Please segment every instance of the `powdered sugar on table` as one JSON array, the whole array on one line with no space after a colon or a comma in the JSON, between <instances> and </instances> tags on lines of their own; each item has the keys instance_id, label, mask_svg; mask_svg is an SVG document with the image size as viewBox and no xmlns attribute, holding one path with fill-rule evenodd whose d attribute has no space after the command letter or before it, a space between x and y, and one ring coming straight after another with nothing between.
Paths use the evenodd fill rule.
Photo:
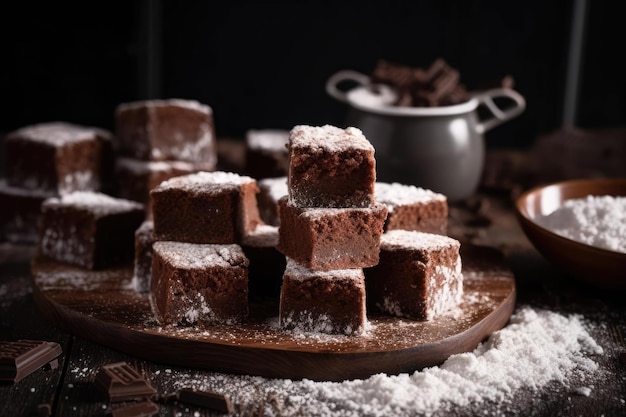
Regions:
<instances>
[{"instance_id":1,"label":"powdered sugar on table","mask_svg":"<svg viewBox=\"0 0 626 417\"><path fill-rule=\"evenodd\" d=\"M396 375L377 374L365 379L348 380L343 382L316 382L309 380L269 379L260 377L202 373L186 370L173 371L167 378L173 378L176 388L194 388L203 390L228 391L234 404L242 414L261 411L265 416L386 416L443 415L446 411L462 408L468 412L481 409L485 403L497 404L501 415L516 411L515 397L524 389L534 391L555 383L578 395L592 395L594 381L602 377L593 356L603 354L603 348L588 334L588 325L582 315L562 315L551 311L522 306L513 315L508 326L495 332L472 352L453 355L441 365L415 372ZM573 385L569 382L575 379L585 383Z\"/></svg>"},{"instance_id":2,"label":"powdered sugar on table","mask_svg":"<svg viewBox=\"0 0 626 417\"><path fill-rule=\"evenodd\" d=\"M594 196L590 195L584 198L567 200L561 207L549 214L537 218L537 223L559 235L582 243L600 248L626 253L626 197L602 196Z\"/></svg>"}]
</instances>

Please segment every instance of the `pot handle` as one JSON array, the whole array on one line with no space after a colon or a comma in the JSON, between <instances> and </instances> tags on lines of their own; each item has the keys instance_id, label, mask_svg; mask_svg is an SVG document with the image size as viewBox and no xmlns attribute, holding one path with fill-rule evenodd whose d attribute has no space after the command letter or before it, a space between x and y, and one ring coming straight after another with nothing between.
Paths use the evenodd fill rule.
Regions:
<instances>
[{"instance_id":1,"label":"pot handle","mask_svg":"<svg viewBox=\"0 0 626 417\"><path fill-rule=\"evenodd\" d=\"M370 77L357 71L349 70L342 70L330 76L326 83L326 92L332 97L339 101L346 103L348 102L347 96L347 92L339 88L339 84L347 81L365 86L370 84Z\"/></svg>"},{"instance_id":2,"label":"pot handle","mask_svg":"<svg viewBox=\"0 0 626 417\"><path fill-rule=\"evenodd\" d=\"M484 105L491 112L491 116L479 122L475 129L481 134L499 125L520 115L526 109L526 102L523 96L513 89L507 88L497 88L488 90L473 96L478 99L480 105ZM505 109L501 109L494 101L495 98L508 98L513 101L513 105Z\"/></svg>"}]
</instances>

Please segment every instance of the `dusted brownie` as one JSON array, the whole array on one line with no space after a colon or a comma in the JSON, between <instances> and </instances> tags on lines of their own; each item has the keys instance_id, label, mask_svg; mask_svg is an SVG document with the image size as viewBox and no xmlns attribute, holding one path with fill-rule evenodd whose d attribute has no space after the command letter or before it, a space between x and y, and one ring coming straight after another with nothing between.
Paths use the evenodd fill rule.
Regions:
<instances>
[{"instance_id":1,"label":"dusted brownie","mask_svg":"<svg viewBox=\"0 0 626 417\"><path fill-rule=\"evenodd\" d=\"M41 205L46 199L56 196L52 193L47 191L35 190L31 190L9 186L5 180L0 180L0 240L4 239L11 242L22 243L36 243L39 238L39 232L38 228L40 219Z\"/></svg>"},{"instance_id":2,"label":"dusted brownie","mask_svg":"<svg viewBox=\"0 0 626 417\"><path fill-rule=\"evenodd\" d=\"M352 335L362 333L365 329L367 321L366 316L366 292L363 269L342 269L323 272L309 269L291 259L288 258L281 289L279 321L281 328L309 332Z\"/></svg>"},{"instance_id":3,"label":"dusted brownie","mask_svg":"<svg viewBox=\"0 0 626 417\"><path fill-rule=\"evenodd\" d=\"M387 208L382 204L375 204L369 208L303 208L292 205L287 196L279 199L279 211L280 221L278 250L287 256L309 268L316 270L326 270L370 267L377 264L379 259L379 245L385 219L387 215Z\"/></svg>"},{"instance_id":4,"label":"dusted brownie","mask_svg":"<svg viewBox=\"0 0 626 417\"><path fill-rule=\"evenodd\" d=\"M132 282L132 286L137 292L144 293L150 292L150 287L152 260L152 246L154 242L154 223L150 220L145 220L135 232L134 261L134 266Z\"/></svg>"},{"instance_id":5,"label":"dusted brownie","mask_svg":"<svg viewBox=\"0 0 626 417\"><path fill-rule=\"evenodd\" d=\"M230 324L242 321L248 314L248 261L239 245L194 244L180 242L160 241L153 244L153 255L151 289L152 304L159 321L162 325L177 324L198 324L202 325L221 324Z\"/></svg>"},{"instance_id":6,"label":"dusted brownie","mask_svg":"<svg viewBox=\"0 0 626 417\"><path fill-rule=\"evenodd\" d=\"M193 100L173 99L165 100L146 100L119 104L115 111L116 133L115 137L119 154L137 159L158 161L169 160L179 160L215 164L217 158L215 133L213 115L211 107Z\"/></svg>"},{"instance_id":7,"label":"dusted brownie","mask_svg":"<svg viewBox=\"0 0 626 417\"><path fill-rule=\"evenodd\" d=\"M262 223L258 210L256 196L258 189L256 181L250 177L228 172L217 171L213 172L201 172L172 178L162 183L151 191L153 217L156 240L167 240L194 243L208 243L223 244L238 243L244 235Z\"/></svg>"},{"instance_id":8,"label":"dusted brownie","mask_svg":"<svg viewBox=\"0 0 626 417\"><path fill-rule=\"evenodd\" d=\"M51 191L57 194L69 193L75 191L100 191L104 182L109 179L104 176L110 175L111 133L103 129L83 126L62 122L50 122L23 127L8 134L5 139L6 176L8 184L14 187Z\"/></svg>"},{"instance_id":9,"label":"dusted brownie","mask_svg":"<svg viewBox=\"0 0 626 417\"><path fill-rule=\"evenodd\" d=\"M258 180L257 183L260 191L257 197L260 216L265 223L275 226L279 226L280 223L278 213L278 200L282 197L288 195L287 177L278 177L274 178L266 178Z\"/></svg>"},{"instance_id":10,"label":"dusted brownie","mask_svg":"<svg viewBox=\"0 0 626 417\"><path fill-rule=\"evenodd\" d=\"M258 180L264 178L268 178L284 176L288 175L289 157L287 147L289 139L289 131L278 129L261 129L247 131L245 137L245 166L246 174Z\"/></svg>"},{"instance_id":11,"label":"dusted brownie","mask_svg":"<svg viewBox=\"0 0 626 417\"><path fill-rule=\"evenodd\" d=\"M215 167L215 163L194 163L183 161L145 161L129 158L120 157L116 159L115 166L115 172L118 185L118 193L119 197L128 199L140 202L146 204L146 212L148 217L152 217L152 211L150 197L150 191L164 181L174 177L204 171L213 171Z\"/></svg>"},{"instance_id":12,"label":"dusted brownie","mask_svg":"<svg viewBox=\"0 0 626 417\"><path fill-rule=\"evenodd\" d=\"M286 257L276 249L278 242L278 227L267 225L260 225L244 237L241 245L244 252L249 261L249 291L250 299L268 297L278 299L280 294L280 289L283 275L286 263Z\"/></svg>"},{"instance_id":13,"label":"dusted brownie","mask_svg":"<svg viewBox=\"0 0 626 417\"><path fill-rule=\"evenodd\" d=\"M367 296L370 304L393 316L414 318L420 320L429 320L459 304L463 293L463 277L461 269L460 242L447 236L414 231L395 230L384 233L381 239L379 264L365 270L367 291Z\"/></svg>"},{"instance_id":14,"label":"dusted brownie","mask_svg":"<svg viewBox=\"0 0 626 417\"><path fill-rule=\"evenodd\" d=\"M407 185L396 183L388 183L376 182L375 187L375 195L376 201L386 205L388 210L388 215L385 225L385 231L398 229L419 231L447 235L448 209L447 199L445 195L411 185Z\"/></svg>"},{"instance_id":15,"label":"dusted brownie","mask_svg":"<svg viewBox=\"0 0 626 417\"><path fill-rule=\"evenodd\" d=\"M376 165L374 157L374 148L359 129L352 127L344 129L328 125L319 127L299 125L291 129L289 141L289 194L292 204L299 207L327 207L331 208L356 207L370 207L374 202L374 186L376 179Z\"/></svg>"},{"instance_id":16,"label":"dusted brownie","mask_svg":"<svg viewBox=\"0 0 626 417\"><path fill-rule=\"evenodd\" d=\"M98 269L132 261L134 252L134 233L144 220L144 206L139 203L94 192L75 192L58 197L50 198L44 201L42 205L41 232L39 247L41 255L63 262L91 269Z\"/></svg>"}]
</instances>

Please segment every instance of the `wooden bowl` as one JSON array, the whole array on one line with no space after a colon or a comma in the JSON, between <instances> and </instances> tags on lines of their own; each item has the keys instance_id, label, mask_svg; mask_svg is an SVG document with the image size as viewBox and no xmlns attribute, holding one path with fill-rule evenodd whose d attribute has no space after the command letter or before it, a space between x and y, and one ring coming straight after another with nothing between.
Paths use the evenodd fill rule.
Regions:
<instances>
[{"instance_id":1,"label":"wooden bowl","mask_svg":"<svg viewBox=\"0 0 626 417\"><path fill-rule=\"evenodd\" d=\"M589 195L595 195L626 196L626 179L585 179L583 180L572 180L545 185L534 188L522 194L516 201L516 214L522 228L529 239L541 254L579 280L600 288L622 290L626 289L626 253L608 250L581 243L556 234L538 224L535 220L540 216L547 215L561 206L565 200L585 197Z\"/></svg>"}]
</instances>

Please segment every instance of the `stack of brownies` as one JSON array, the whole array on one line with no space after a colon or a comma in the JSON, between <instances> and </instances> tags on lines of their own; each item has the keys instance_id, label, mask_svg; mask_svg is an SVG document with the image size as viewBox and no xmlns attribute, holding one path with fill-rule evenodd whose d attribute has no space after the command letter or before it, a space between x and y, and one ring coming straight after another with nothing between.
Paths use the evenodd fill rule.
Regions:
<instances>
[{"instance_id":1,"label":"stack of brownies","mask_svg":"<svg viewBox=\"0 0 626 417\"><path fill-rule=\"evenodd\" d=\"M164 325L229 325L243 321L248 315L248 277L249 261L243 251L241 244L245 236L262 224L259 216L256 198L258 188L254 179L231 172L215 171L183 175L164 181L151 191L155 243L151 244L152 254L150 293L153 309L160 323Z\"/></svg>"},{"instance_id":2,"label":"stack of brownies","mask_svg":"<svg viewBox=\"0 0 626 417\"><path fill-rule=\"evenodd\" d=\"M78 125L65 122L50 122L23 127L8 134L5 139L6 180L0 181L0 237L12 242L35 243L39 240L39 223L41 215L41 205L46 199L68 194L76 191L89 192L99 192L107 188L111 179L112 141L111 133L103 129Z\"/></svg>"},{"instance_id":3,"label":"stack of brownies","mask_svg":"<svg viewBox=\"0 0 626 417\"><path fill-rule=\"evenodd\" d=\"M288 195L279 200L279 212L280 220L278 249L288 258L281 289L279 319L282 328L319 332L345 334L360 334L366 329L366 298L364 268L375 266L379 260L380 239L387 214L387 206L375 202L374 193L376 170L373 147L359 129L351 127L344 129L328 125L319 127L300 125L291 130L288 147L289 154Z\"/></svg>"},{"instance_id":4,"label":"stack of brownies","mask_svg":"<svg viewBox=\"0 0 626 417\"><path fill-rule=\"evenodd\" d=\"M321 127L297 126L291 131L289 142L289 166L287 195L278 200L279 224L279 249L288 258L281 290L279 319L281 328L339 334L361 334L367 327L367 309L371 307L385 314L428 321L460 304L463 291L463 277L461 269L460 243L446 235L448 209L446 196L410 185L376 183L374 150L360 130L352 127L344 129L326 125Z\"/></svg>"},{"instance_id":5,"label":"stack of brownies","mask_svg":"<svg viewBox=\"0 0 626 417\"><path fill-rule=\"evenodd\" d=\"M193 100L174 99L146 100L119 104L115 110L116 131L114 144L116 149L115 171L119 196L146 204L146 216L151 217L149 191L162 182L172 177L202 171L214 171L217 160L216 142L212 107Z\"/></svg>"}]
</instances>

